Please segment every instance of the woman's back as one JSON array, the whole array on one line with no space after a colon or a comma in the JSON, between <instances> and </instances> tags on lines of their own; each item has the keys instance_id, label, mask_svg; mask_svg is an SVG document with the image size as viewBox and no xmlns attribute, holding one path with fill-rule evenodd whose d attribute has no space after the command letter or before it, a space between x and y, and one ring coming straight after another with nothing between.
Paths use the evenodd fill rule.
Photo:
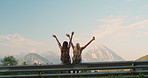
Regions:
<instances>
[{"instance_id":1,"label":"woman's back","mask_svg":"<svg viewBox=\"0 0 148 78\"><path fill-rule=\"evenodd\" d=\"M58 44L61 51L61 57L60 58L62 63L65 64L70 64L71 62L69 54L70 44L69 42L69 45L67 41L64 41L61 47L61 44L56 36L57 35L53 35L53 36L56 40Z\"/></svg>"},{"instance_id":2,"label":"woman's back","mask_svg":"<svg viewBox=\"0 0 148 78\"><path fill-rule=\"evenodd\" d=\"M70 64L71 62L69 52L70 47L69 49L69 47L67 48L63 48L62 46L61 51L61 60L63 64Z\"/></svg>"},{"instance_id":3,"label":"woman's back","mask_svg":"<svg viewBox=\"0 0 148 78\"><path fill-rule=\"evenodd\" d=\"M73 58L72 59L74 64L78 64L81 63L81 56L82 50L79 44L80 43L77 43L73 51Z\"/></svg>"}]
</instances>

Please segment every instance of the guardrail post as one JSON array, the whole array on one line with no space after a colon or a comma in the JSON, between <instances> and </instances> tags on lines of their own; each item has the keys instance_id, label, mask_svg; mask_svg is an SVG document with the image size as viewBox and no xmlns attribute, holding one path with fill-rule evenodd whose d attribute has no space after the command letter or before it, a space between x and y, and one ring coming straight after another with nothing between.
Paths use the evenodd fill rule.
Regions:
<instances>
[{"instance_id":1,"label":"guardrail post","mask_svg":"<svg viewBox=\"0 0 148 78\"><path fill-rule=\"evenodd\" d=\"M42 78L41 75L43 73L39 72L39 78Z\"/></svg>"},{"instance_id":2,"label":"guardrail post","mask_svg":"<svg viewBox=\"0 0 148 78\"><path fill-rule=\"evenodd\" d=\"M132 71L135 71L135 62L133 62L132 65Z\"/></svg>"}]
</instances>

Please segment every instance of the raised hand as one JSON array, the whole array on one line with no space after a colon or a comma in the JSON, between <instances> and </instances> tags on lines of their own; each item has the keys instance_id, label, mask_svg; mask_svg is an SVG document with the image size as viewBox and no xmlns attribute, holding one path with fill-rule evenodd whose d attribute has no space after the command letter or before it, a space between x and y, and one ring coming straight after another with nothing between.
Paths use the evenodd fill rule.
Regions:
<instances>
[{"instance_id":1,"label":"raised hand","mask_svg":"<svg viewBox=\"0 0 148 78\"><path fill-rule=\"evenodd\" d=\"M95 41L95 37L93 37L83 48L82 46L82 50L86 48L94 39Z\"/></svg>"},{"instance_id":2,"label":"raised hand","mask_svg":"<svg viewBox=\"0 0 148 78\"><path fill-rule=\"evenodd\" d=\"M73 32L70 34L73 35L75 33Z\"/></svg>"},{"instance_id":3,"label":"raised hand","mask_svg":"<svg viewBox=\"0 0 148 78\"><path fill-rule=\"evenodd\" d=\"M70 38L70 35L68 34L65 35Z\"/></svg>"},{"instance_id":4,"label":"raised hand","mask_svg":"<svg viewBox=\"0 0 148 78\"><path fill-rule=\"evenodd\" d=\"M56 35L51 35L55 38L56 38Z\"/></svg>"},{"instance_id":5,"label":"raised hand","mask_svg":"<svg viewBox=\"0 0 148 78\"><path fill-rule=\"evenodd\" d=\"M92 40L95 40L95 37L93 37Z\"/></svg>"},{"instance_id":6,"label":"raised hand","mask_svg":"<svg viewBox=\"0 0 148 78\"><path fill-rule=\"evenodd\" d=\"M61 48L61 44L56 36L57 35L52 35L56 40L58 43Z\"/></svg>"}]
</instances>

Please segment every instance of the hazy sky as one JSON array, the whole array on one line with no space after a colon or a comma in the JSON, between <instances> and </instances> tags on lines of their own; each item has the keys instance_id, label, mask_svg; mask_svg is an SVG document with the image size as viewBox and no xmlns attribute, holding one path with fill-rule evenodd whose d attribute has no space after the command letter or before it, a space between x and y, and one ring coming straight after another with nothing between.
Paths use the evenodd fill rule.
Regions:
<instances>
[{"instance_id":1,"label":"hazy sky","mask_svg":"<svg viewBox=\"0 0 148 78\"><path fill-rule=\"evenodd\" d=\"M68 40L65 35L67 33L75 32L74 39L74 43L78 42L82 45L85 45L94 35L97 39L90 45L87 48L84 52L96 46L97 45L102 44L106 46L115 52L122 57L127 60L134 60L144 55L148 54L148 0L0 0L0 56L14 55L23 53L28 52L35 52L36 49L40 53L47 51L55 51L60 53L56 42L51 35L56 34L62 44L63 40Z\"/></svg>"}]
</instances>

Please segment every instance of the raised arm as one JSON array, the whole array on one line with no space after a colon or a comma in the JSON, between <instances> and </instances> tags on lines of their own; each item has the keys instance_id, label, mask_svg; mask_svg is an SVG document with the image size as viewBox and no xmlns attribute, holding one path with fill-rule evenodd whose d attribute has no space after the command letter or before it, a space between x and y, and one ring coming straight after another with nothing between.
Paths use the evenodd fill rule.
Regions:
<instances>
[{"instance_id":1,"label":"raised arm","mask_svg":"<svg viewBox=\"0 0 148 78\"><path fill-rule=\"evenodd\" d=\"M94 39L95 41L95 37L93 37L83 48L82 46L82 50L86 48Z\"/></svg>"},{"instance_id":2,"label":"raised arm","mask_svg":"<svg viewBox=\"0 0 148 78\"><path fill-rule=\"evenodd\" d=\"M61 46L61 44L56 36L57 35L53 35L53 36L56 40L59 46L60 48Z\"/></svg>"},{"instance_id":3,"label":"raised arm","mask_svg":"<svg viewBox=\"0 0 148 78\"><path fill-rule=\"evenodd\" d=\"M73 50L74 48L74 44L73 46L72 40L74 33L73 31L71 34L71 38L69 34L66 34L66 35L69 39L70 41L70 45L71 43Z\"/></svg>"}]
</instances>

